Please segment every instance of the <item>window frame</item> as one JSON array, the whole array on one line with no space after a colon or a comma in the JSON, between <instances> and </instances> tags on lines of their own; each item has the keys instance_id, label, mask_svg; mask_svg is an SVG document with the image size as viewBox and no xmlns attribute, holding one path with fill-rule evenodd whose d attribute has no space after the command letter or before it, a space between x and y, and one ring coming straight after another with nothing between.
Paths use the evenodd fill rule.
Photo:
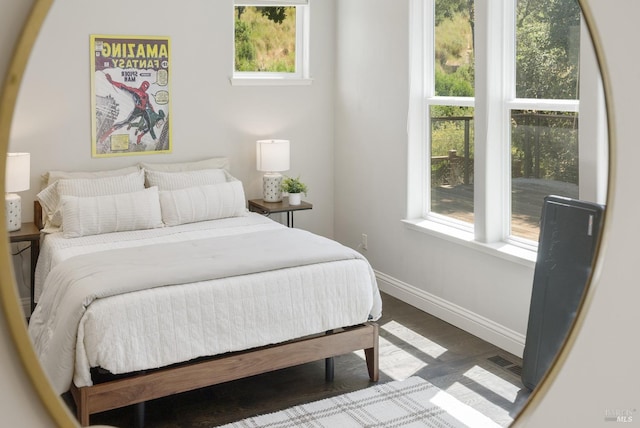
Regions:
<instances>
[{"instance_id":1,"label":"window frame","mask_svg":"<svg viewBox=\"0 0 640 428\"><path fill-rule=\"evenodd\" d=\"M550 111L579 112L580 178L580 198L604 204L606 196L607 167L608 163L606 122L601 78L597 72L598 66L585 23L581 22L580 63L580 99L591 108L581 109L579 100L520 99L515 97L516 56L515 0L488 2L475 0L476 32L474 97L435 97L434 38L434 12L435 0L410 0L410 65L408 131L408 173L407 214L403 221L407 227L530 266L535 263L537 255L537 242L510 235L511 217L511 135L510 116L512 110L532 108ZM474 144L474 224L466 223L430 211L431 196L430 173L430 137L431 123L429 110L432 105L474 106L475 139ZM586 173L592 182L583 185L583 177ZM582 74L589 72L590 77L584 81ZM590 125L595 129L586 130Z\"/></svg>"},{"instance_id":2,"label":"window frame","mask_svg":"<svg viewBox=\"0 0 640 428\"><path fill-rule=\"evenodd\" d=\"M277 86L288 85L309 85L312 81L310 74L310 55L309 51L310 41L310 0L234 0L233 8L234 24L235 22L235 7L240 6L290 6L296 8L296 69L295 73L273 72L244 72L235 70L235 23L233 27L233 44L230 83L234 86L264 86L273 85Z\"/></svg>"}]
</instances>

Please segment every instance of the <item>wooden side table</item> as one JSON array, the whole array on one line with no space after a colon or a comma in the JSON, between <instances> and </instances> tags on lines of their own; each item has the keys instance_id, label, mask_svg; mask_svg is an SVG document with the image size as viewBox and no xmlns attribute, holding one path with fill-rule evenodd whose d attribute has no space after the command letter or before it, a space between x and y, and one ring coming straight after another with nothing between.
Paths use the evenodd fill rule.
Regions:
<instances>
[{"instance_id":1,"label":"wooden side table","mask_svg":"<svg viewBox=\"0 0 640 428\"><path fill-rule=\"evenodd\" d=\"M30 242L31 262L31 271L30 286L31 290L30 301L30 310L32 313L35 308L34 294L35 290L35 270L40 248L40 231L36 225L32 222L26 223L23 222L20 229L9 233L10 241L11 243Z\"/></svg>"},{"instance_id":2,"label":"wooden side table","mask_svg":"<svg viewBox=\"0 0 640 428\"><path fill-rule=\"evenodd\" d=\"M303 201L298 205L289 205L288 197L284 197L282 201L278 202L266 202L261 199L253 199L248 201L248 207L249 211L256 212L268 216L274 213L287 212L287 227L294 227L293 218L293 213L296 211L305 210L309 210L313 208L313 204Z\"/></svg>"}]
</instances>

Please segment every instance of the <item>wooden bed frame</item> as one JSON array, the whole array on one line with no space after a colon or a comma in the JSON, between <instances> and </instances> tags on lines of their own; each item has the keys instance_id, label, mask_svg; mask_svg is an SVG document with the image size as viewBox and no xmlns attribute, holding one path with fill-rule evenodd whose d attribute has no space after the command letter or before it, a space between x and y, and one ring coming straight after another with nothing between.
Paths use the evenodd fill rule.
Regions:
<instances>
[{"instance_id":1,"label":"wooden bed frame","mask_svg":"<svg viewBox=\"0 0 640 428\"><path fill-rule=\"evenodd\" d=\"M360 350L364 351L370 381L377 382L379 378L378 345L379 326L372 321L358 326L349 327L274 345L236 352L172 366L79 388L72 384L70 390L76 405L76 414L81 426L88 426L91 414L145 402L150 400L293 366L324 359L326 360L326 379L333 380L333 357ZM42 209L37 200L34 204L34 223L42 230Z\"/></svg>"},{"instance_id":2,"label":"wooden bed frame","mask_svg":"<svg viewBox=\"0 0 640 428\"><path fill-rule=\"evenodd\" d=\"M379 377L378 354L378 326L374 323L367 323L356 327L344 329L339 332L310 337L281 344L228 354L203 361L171 367L147 373L79 388L72 384L71 392L77 407L77 417L82 426L88 426L91 414L144 402L150 400L276 370L340 355L359 350L364 349L370 381L378 382Z\"/></svg>"}]
</instances>

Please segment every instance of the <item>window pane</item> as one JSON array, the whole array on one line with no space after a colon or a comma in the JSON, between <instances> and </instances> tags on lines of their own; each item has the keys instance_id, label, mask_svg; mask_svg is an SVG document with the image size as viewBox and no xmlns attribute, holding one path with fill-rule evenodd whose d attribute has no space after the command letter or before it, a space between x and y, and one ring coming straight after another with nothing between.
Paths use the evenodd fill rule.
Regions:
<instances>
[{"instance_id":1,"label":"window pane","mask_svg":"<svg viewBox=\"0 0 640 428\"><path fill-rule=\"evenodd\" d=\"M516 97L521 98L546 99L578 99L579 56L580 34L580 9L576 0L517 0L516 31L517 44L516 51Z\"/></svg>"},{"instance_id":2,"label":"window pane","mask_svg":"<svg viewBox=\"0 0 640 428\"><path fill-rule=\"evenodd\" d=\"M513 236L534 240L538 240L540 218L544 196L555 195L575 198L579 198L578 155L578 114L567 112L520 111L512 111L511 119L512 127L512 181L511 185L512 201L511 232Z\"/></svg>"},{"instance_id":3,"label":"window pane","mask_svg":"<svg viewBox=\"0 0 640 428\"><path fill-rule=\"evenodd\" d=\"M435 0L435 94L439 96L457 96L474 97L474 35L473 31L474 5L473 0Z\"/></svg>"},{"instance_id":4,"label":"window pane","mask_svg":"<svg viewBox=\"0 0 640 428\"><path fill-rule=\"evenodd\" d=\"M296 7L273 7L235 6L235 71L246 72L269 72L292 73L296 72L295 66L296 62Z\"/></svg>"},{"instance_id":5,"label":"window pane","mask_svg":"<svg viewBox=\"0 0 640 428\"><path fill-rule=\"evenodd\" d=\"M473 201L473 151L474 147L473 116L473 107L432 106L430 110L431 120L431 212L448 216L466 222L473 223L474 216Z\"/></svg>"}]
</instances>

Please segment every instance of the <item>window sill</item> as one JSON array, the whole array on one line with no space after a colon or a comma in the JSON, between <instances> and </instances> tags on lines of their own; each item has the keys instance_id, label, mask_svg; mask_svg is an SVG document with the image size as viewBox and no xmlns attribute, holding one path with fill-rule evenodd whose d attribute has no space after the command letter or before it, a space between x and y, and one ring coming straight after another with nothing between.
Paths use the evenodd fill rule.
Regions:
<instances>
[{"instance_id":1,"label":"window sill","mask_svg":"<svg viewBox=\"0 0 640 428\"><path fill-rule=\"evenodd\" d=\"M232 86L307 86L312 84L313 79L309 78L292 78L270 77L232 77L229 79Z\"/></svg>"},{"instance_id":2,"label":"window sill","mask_svg":"<svg viewBox=\"0 0 640 428\"><path fill-rule=\"evenodd\" d=\"M489 244L475 241L473 232L463 230L441 223L422 218L418 219L406 219L402 221L407 228L431 235L478 251L529 267L534 268L537 257L537 251L533 248L527 248L509 243L505 242L501 242Z\"/></svg>"}]
</instances>

